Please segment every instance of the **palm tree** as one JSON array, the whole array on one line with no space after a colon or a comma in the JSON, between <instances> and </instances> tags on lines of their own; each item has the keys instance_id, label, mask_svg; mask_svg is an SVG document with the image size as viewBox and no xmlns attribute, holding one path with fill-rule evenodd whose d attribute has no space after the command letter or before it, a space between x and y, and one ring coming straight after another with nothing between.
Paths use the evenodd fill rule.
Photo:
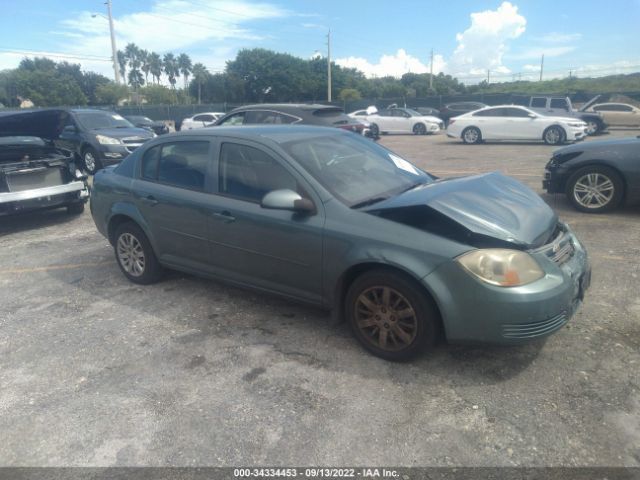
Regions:
<instances>
[{"instance_id":1,"label":"palm tree","mask_svg":"<svg viewBox=\"0 0 640 480\"><path fill-rule=\"evenodd\" d=\"M179 70L175 56L171 53L166 53L163 58L163 67L165 74L166 74L173 89L175 89L176 79L177 75L179 74Z\"/></svg>"},{"instance_id":2,"label":"palm tree","mask_svg":"<svg viewBox=\"0 0 640 480\"><path fill-rule=\"evenodd\" d=\"M201 104L201 88L206 79L209 74L206 67L201 63L195 63L192 70L194 80L198 86L198 104Z\"/></svg>"},{"instance_id":3,"label":"palm tree","mask_svg":"<svg viewBox=\"0 0 640 480\"><path fill-rule=\"evenodd\" d=\"M117 52L117 60L119 67L119 72L124 81L125 77L126 79L126 74L127 60L126 55L123 51L119 50Z\"/></svg>"},{"instance_id":4,"label":"palm tree","mask_svg":"<svg viewBox=\"0 0 640 480\"><path fill-rule=\"evenodd\" d=\"M177 63L180 73L182 73L184 80L184 87L186 91L188 84L188 78L192 70L192 62L189 56L185 53L181 53L177 59Z\"/></svg>"},{"instance_id":5,"label":"palm tree","mask_svg":"<svg viewBox=\"0 0 640 480\"><path fill-rule=\"evenodd\" d=\"M149 70L153 78L156 80L156 84L160 84L160 78L162 74L163 68L162 60L159 54L155 52L151 52L148 57Z\"/></svg>"},{"instance_id":6,"label":"palm tree","mask_svg":"<svg viewBox=\"0 0 640 480\"><path fill-rule=\"evenodd\" d=\"M141 69L144 73L145 79L145 83L148 84L148 78L150 71L149 56L149 52L146 50L143 49L139 50L139 56L141 64Z\"/></svg>"}]
</instances>

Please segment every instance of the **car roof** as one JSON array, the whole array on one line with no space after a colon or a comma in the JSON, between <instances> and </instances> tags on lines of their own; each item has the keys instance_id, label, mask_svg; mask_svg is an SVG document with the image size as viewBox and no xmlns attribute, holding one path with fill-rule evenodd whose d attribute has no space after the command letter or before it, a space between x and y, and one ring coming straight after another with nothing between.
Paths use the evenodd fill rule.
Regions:
<instances>
[{"instance_id":1,"label":"car roof","mask_svg":"<svg viewBox=\"0 0 640 480\"><path fill-rule=\"evenodd\" d=\"M350 136L355 134L349 131L333 127L326 126L315 126L300 124L294 125L259 125L237 126L223 126L207 127L199 129L182 131L168 134L158 137L163 140L174 138L206 136L231 137L239 139L251 140L258 138L271 140L279 144L294 140L306 140L321 137L335 135L345 135Z\"/></svg>"},{"instance_id":2,"label":"car roof","mask_svg":"<svg viewBox=\"0 0 640 480\"><path fill-rule=\"evenodd\" d=\"M332 105L316 104L281 104L274 103L270 104L256 104L241 106L231 111L236 112L248 110L275 110L285 112L298 112L303 111L312 112L318 110L343 110L341 107Z\"/></svg>"}]
</instances>

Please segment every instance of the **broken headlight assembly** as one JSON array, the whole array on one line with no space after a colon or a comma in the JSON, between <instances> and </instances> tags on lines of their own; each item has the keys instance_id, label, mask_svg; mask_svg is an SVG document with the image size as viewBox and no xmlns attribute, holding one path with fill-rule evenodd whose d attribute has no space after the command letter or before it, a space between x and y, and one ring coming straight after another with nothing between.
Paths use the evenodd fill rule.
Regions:
<instances>
[{"instance_id":1,"label":"broken headlight assembly","mask_svg":"<svg viewBox=\"0 0 640 480\"><path fill-rule=\"evenodd\" d=\"M544 277L544 272L533 257L527 253L522 251L506 249L479 249L464 254L456 259L459 264L463 266L465 270L483 281L492 285L503 287L512 287L526 285Z\"/></svg>"}]
</instances>

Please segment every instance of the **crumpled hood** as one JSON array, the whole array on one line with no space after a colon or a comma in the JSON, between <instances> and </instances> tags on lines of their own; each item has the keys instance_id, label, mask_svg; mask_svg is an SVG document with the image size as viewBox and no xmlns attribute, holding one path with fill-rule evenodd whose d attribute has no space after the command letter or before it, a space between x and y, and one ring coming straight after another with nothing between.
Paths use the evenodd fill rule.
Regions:
<instances>
[{"instance_id":1,"label":"crumpled hood","mask_svg":"<svg viewBox=\"0 0 640 480\"><path fill-rule=\"evenodd\" d=\"M517 181L498 172L437 181L414 189L371 206L365 210L372 212L425 205L452 220L474 234L490 237L511 243L520 247L535 248L545 243L553 232L558 221L557 215L553 211L534 191Z\"/></svg>"}]
</instances>

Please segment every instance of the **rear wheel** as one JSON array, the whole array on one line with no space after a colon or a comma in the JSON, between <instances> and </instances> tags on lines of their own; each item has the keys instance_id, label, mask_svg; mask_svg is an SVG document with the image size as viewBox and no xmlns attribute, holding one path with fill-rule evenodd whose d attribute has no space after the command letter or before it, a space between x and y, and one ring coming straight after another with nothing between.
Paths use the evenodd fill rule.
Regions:
<instances>
[{"instance_id":1,"label":"rear wheel","mask_svg":"<svg viewBox=\"0 0 640 480\"><path fill-rule=\"evenodd\" d=\"M582 168L571 175L567 183L567 189L566 193L569 200L575 208L583 212L592 213L602 213L614 209L621 203L624 192L624 185L622 180L617 172L607 167L594 165Z\"/></svg>"},{"instance_id":2,"label":"rear wheel","mask_svg":"<svg viewBox=\"0 0 640 480\"><path fill-rule=\"evenodd\" d=\"M426 135L427 132L426 129L425 125L421 123L417 123L419 124L414 125L413 129L413 133L416 135Z\"/></svg>"},{"instance_id":3,"label":"rear wheel","mask_svg":"<svg viewBox=\"0 0 640 480\"><path fill-rule=\"evenodd\" d=\"M566 135L564 131L561 127L557 126L550 126L544 131L543 135L543 139L546 144L551 145L557 145L562 143L566 140Z\"/></svg>"},{"instance_id":4,"label":"rear wheel","mask_svg":"<svg viewBox=\"0 0 640 480\"><path fill-rule=\"evenodd\" d=\"M77 203L71 204L66 207L67 213L71 215L79 215L83 213L85 208L85 206L84 202L81 202Z\"/></svg>"},{"instance_id":5,"label":"rear wheel","mask_svg":"<svg viewBox=\"0 0 640 480\"><path fill-rule=\"evenodd\" d=\"M462 140L467 144L477 144L481 142L482 138L480 130L476 127L468 127L462 131Z\"/></svg>"},{"instance_id":6,"label":"rear wheel","mask_svg":"<svg viewBox=\"0 0 640 480\"><path fill-rule=\"evenodd\" d=\"M389 360L400 361L410 359L435 343L439 324L437 311L425 294L412 280L396 272L381 269L368 272L357 278L349 288L345 302L345 312L355 336L364 347L375 355Z\"/></svg>"},{"instance_id":7,"label":"rear wheel","mask_svg":"<svg viewBox=\"0 0 640 480\"><path fill-rule=\"evenodd\" d=\"M149 284L157 282L162 277L162 268L159 263L148 239L140 227L134 223L130 222L126 222L119 226L115 233L114 249L117 262L124 275L132 282L140 284Z\"/></svg>"},{"instance_id":8,"label":"rear wheel","mask_svg":"<svg viewBox=\"0 0 640 480\"><path fill-rule=\"evenodd\" d=\"M380 134L379 128L377 124L373 123L371 123L370 128L371 135L374 137L378 137Z\"/></svg>"}]
</instances>

